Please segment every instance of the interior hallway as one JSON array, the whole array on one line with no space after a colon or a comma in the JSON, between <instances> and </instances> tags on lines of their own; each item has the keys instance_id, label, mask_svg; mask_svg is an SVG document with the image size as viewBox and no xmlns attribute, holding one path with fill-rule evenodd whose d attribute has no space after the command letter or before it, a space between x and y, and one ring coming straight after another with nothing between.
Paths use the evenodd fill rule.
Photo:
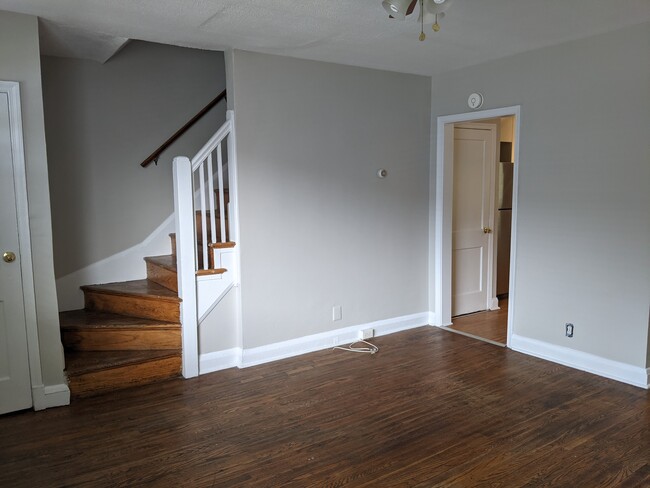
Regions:
<instances>
[{"instance_id":1,"label":"interior hallway","mask_svg":"<svg viewBox=\"0 0 650 488\"><path fill-rule=\"evenodd\" d=\"M507 342L508 297L499 300L500 310L478 312L452 318L453 324L446 329L473 337L483 339L500 345L505 346Z\"/></svg>"}]
</instances>

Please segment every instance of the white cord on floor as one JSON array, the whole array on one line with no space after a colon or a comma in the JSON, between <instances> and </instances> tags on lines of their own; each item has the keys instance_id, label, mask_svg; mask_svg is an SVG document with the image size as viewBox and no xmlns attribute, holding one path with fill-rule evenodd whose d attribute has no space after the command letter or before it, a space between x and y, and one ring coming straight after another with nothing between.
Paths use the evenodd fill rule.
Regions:
<instances>
[{"instance_id":1,"label":"white cord on floor","mask_svg":"<svg viewBox=\"0 0 650 488\"><path fill-rule=\"evenodd\" d=\"M364 340L359 340L355 342L346 347L336 346L332 349L337 349L350 352L363 353L374 354L379 351L379 347ZM354 347L355 345L361 343L365 344L369 347Z\"/></svg>"}]
</instances>

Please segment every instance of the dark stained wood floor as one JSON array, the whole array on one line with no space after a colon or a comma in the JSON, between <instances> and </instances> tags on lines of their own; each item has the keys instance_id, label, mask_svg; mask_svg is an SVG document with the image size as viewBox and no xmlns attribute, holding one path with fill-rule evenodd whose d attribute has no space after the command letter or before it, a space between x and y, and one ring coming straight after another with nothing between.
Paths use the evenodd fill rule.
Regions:
<instances>
[{"instance_id":1,"label":"dark stained wood floor","mask_svg":"<svg viewBox=\"0 0 650 488\"><path fill-rule=\"evenodd\" d=\"M189 380L177 380L75 401L72 406L39 412L23 412L0 417L0 487L118 486L261 487L383 487L556 486L561 487L650 486L650 392L554 364L431 327L426 327L374 339L381 349L375 356L328 350L243 370L232 369Z\"/></svg>"},{"instance_id":2,"label":"dark stained wood floor","mask_svg":"<svg viewBox=\"0 0 650 488\"><path fill-rule=\"evenodd\" d=\"M489 340L505 346L507 342L508 298L499 300L499 309L492 311L484 311L452 318L453 325L446 327L450 330Z\"/></svg>"}]
</instances>

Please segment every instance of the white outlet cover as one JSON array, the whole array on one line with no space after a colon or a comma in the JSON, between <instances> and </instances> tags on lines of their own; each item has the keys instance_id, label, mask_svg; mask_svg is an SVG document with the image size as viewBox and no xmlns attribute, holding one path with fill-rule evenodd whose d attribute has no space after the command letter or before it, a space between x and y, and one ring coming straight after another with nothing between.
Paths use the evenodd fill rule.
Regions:
<instances>
[{"instance_id":1,"label":"white outlet cover","mask_svg":"<svg viewBox=\"0 0 650 488\"><path fill-rule=\"evenodd\" d=\"M332 313L332 320L334 321L338 321L342 320L342 307L339 305L335 305L337 306L333 306Z\"/></svg>"}]
</instances>

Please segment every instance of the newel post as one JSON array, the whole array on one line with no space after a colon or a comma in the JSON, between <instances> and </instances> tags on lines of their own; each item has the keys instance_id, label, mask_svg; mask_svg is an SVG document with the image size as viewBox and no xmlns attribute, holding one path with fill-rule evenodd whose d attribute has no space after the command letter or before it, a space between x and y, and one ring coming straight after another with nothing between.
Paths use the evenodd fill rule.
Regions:
<instances>
[{"instance_id":1,"label":"newel post","mask_svg":"<svg viewBox=\"0 0 650 488\"><path fill-rule=\"evenodd\" d=\"M173 162L174 209L175 213L176 245L178 286L178 293L182 301L180 305L180 316L182 328L182 373L185 378L197 377L199 373L199 359L196 280L195 257L196 247L194 241L195 231L194 227L195 223L193 201L192 169L190 160L186 157L175 157Z\"/></svg>"}]
</instances>

